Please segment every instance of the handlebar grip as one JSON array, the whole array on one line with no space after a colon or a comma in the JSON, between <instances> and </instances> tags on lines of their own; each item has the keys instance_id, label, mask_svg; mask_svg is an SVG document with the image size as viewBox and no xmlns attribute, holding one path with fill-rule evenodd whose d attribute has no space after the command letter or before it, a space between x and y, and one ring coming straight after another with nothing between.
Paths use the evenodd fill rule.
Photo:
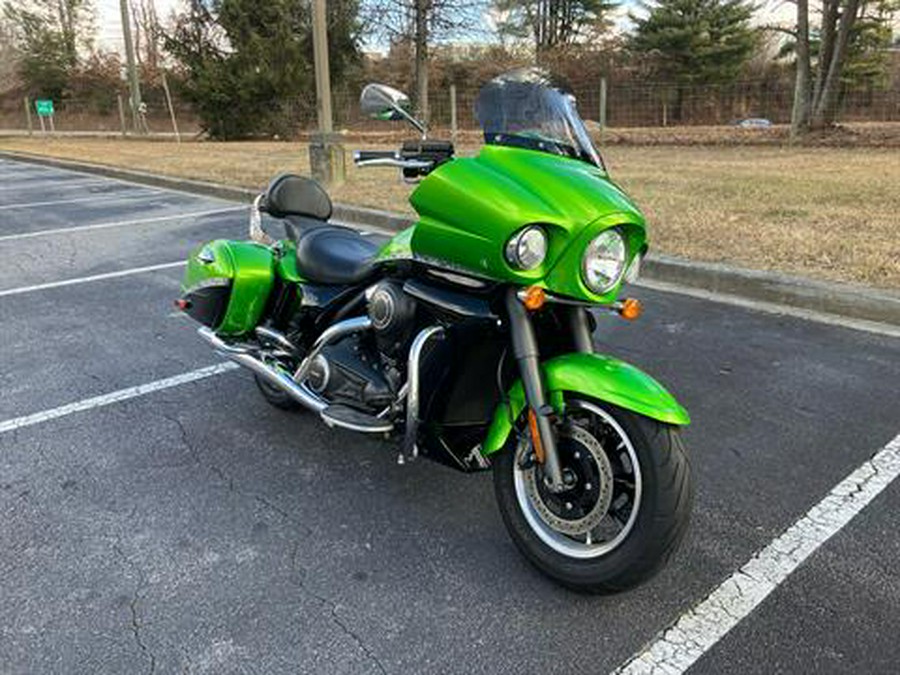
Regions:
<instances>
[{"instance_id":1,"label":"handlebar grip","mask_svg":"<svg viewBox=\"0 0 900 675\"><path fill-rule=\"evenodd\" d=\"M398 154L394 151L370 150L359 150L354 153L354 161L359 162L380 159L395 159Z\"/></svg>"}]
</instances>

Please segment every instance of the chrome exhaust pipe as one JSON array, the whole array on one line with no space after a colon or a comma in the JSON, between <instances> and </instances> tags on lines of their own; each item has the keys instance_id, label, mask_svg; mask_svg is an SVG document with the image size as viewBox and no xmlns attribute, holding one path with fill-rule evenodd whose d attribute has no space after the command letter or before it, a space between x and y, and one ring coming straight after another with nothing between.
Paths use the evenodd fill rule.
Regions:
<instances>
[{"instance_id":1,"label":"chrome exhaust pipe","mask_svg":"<svg viewBox=\"0 0 900 675\"><path fill-rule=\"evenodd\" d=\"M269 366L256 357L247 348L229 345L220 338L208 327L201 327L198 331L199 335L217 351L227 358L250 370L270 384L284 391L300 404L316 413L320 413L330 405L324 400L309 390L305 385L298 383L288 375Z\"/></svg>"}]
</instances>

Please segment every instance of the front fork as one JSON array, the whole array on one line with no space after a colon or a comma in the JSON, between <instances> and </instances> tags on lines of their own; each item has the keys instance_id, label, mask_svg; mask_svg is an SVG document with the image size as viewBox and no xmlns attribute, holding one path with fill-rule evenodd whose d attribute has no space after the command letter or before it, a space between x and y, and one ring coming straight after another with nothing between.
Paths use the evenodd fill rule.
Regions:
<instances>
[{"instance_id":1,"label":"front fork","mask_svg":"<svg viewBox=\"0 0 900 675\"><path fill-rule=\"evenodd\" d=\"M553 422L554 411L546 396L541 375L540 358L536 334L530 317L515 288L509 288L506 298L506 306L510 321L513 351L518 364L528 407L530 420L534 421L538 438L534 439L535 444L540 447L546 484L551 491L560 492L566 488L558 453ZM591 331L586 310L580 307L571 307L569 311L569 327L572 333L577 352L592 353Z\"/></svg>"}]
</instances>

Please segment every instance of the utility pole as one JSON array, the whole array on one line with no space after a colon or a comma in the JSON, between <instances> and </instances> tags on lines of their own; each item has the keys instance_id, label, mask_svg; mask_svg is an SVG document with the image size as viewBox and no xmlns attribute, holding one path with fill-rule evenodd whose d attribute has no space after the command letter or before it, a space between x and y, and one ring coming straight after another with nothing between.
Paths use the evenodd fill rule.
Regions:
<instances>
[{"instance_id":1,"label":"utility pole","mask_svg":"<svg viewBox=\"0 0 900 675\"><path fill-rule=\"evenodd\" d=\"M120 0L121 21L126 54L126 60L128 75L133 128L138 134L143 132L144 126L140 118L141 112L140 108L142 103L139 78L136 66L134 49L131 32L129 16L129 7L128 0Z\"/></svg>"},{"instance_id":2,"label":"utility pole","mask_svg":"<svg viewBox=\"0 0 900 675\"><path fill-rule=\"evenodd\" d=\"M332 102L330 81L327 28L326 0L312 0L312 20L315 76L316 82L318 133L311 138L309 153L311 173L316 180L328 184L336 184L343 181L346 173L344 149L337 134L333 130Z\"/></svg>"},{"instance_id":3,"label":"utility pole","mask_svg":"<svg viewBox=\"0 0 900 675\"><path fill-rule=\"evenodd\" d=\"M319 133L328 134L333 133L333 125L329 62L327 35L326 6L326 0L313 0L312 4L313 16L313 34L314 62L317 97L317 112Z\"/></svg>"}]
</instances>

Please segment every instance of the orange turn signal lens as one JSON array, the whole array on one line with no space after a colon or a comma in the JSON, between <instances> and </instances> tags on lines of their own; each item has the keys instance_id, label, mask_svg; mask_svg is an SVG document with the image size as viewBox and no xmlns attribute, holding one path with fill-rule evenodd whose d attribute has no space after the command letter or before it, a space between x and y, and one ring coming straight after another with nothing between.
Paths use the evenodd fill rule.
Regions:
<instances>
[{"instance_id":1,"label":"orange turn signal lens","mask_svg":"<svg viewBox=\"0 0 900 675\"><path fill-rule=\"evenodd\" d=\"M540 309L546 303L546 295L545 290L537 286L531 286L526 288L520 297L523 304L528 311L535 311Z\"/></svg>"},{"instance_id":2,"label":"orange turn signal lens","mask_svg":"<svg viewBox=\"0 0 900 675\"><path fill-rule=\"evenodd\" d=\"M536 414L533 409L529 409L528 418L529 425L535 457L538 463L543 464L545 455L543 446L538 427Z\"/></svg>"},{"instance_id":3,"label":"orange turn signal lens","mask_svg":"<svg viewBox=\"0 0 900 675\"><path fill-rule=\"evenodd\" d=\"M618 310L618 312L622 318L631 321L635 320L640 317L643 311L642 303L638 299L632 298L626 298L621 304Z\"/></svg>"}]
</instances>

